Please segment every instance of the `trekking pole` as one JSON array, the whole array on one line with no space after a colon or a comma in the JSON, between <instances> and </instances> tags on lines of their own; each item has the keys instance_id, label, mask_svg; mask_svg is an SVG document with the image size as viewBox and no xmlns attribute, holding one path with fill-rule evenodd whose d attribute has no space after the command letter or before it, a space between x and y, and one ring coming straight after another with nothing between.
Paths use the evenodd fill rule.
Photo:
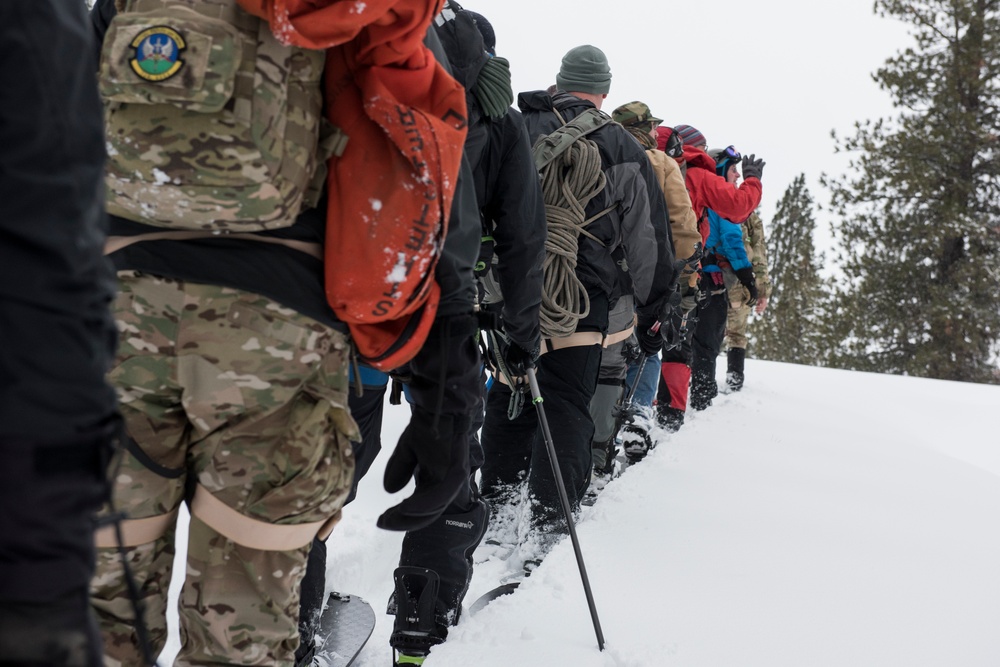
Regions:
<instances>
[{"instance_id":1,"label":"trekking pole","mask_svg":"<svg viewBox=\"0 0 1000 667\"><path fill-rule=\"evenodd\" d=\"M540 392L534 368L527 368L527 375L533 400L542 430L543 436L550 461L563 511L565 515L568 527L597 639L599 650L604 651L604 638L581 550L574 523L567 493L563 480L548 422L546 417Z\"/></svg>"}]
</instances>

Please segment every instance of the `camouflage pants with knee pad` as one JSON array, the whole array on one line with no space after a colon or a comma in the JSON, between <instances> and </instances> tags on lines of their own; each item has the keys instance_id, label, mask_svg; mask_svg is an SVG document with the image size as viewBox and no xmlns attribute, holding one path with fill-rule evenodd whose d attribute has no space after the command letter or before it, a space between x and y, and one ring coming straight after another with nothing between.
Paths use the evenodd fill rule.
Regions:
<instances>
[{"instance_id":1,"label":"camouflage pants with knee pad","mask_svg":"<svg viewBox=\"0 0 1000 667\"><path fill-rule=\"evenodd\" d=\"M166 641L166 606L173 559L176 511L183 501L191 506L186 576L179 603L181 647L177 665L291 665L296 647L299 587L312 537L338 513L350 489L354 462L349 440L359 435L346 407L348 339L338 331L259 296L230 288L186 283L132 272L122 272L114 314L121 334L118 355L109 376L118 393L129 441L114 479L114 506L129 518L123 523L124 545L144 604L154 657ZM102 630L106 665L142 664L130 599L112 536L98 534L98 562L90 593Z\"/></svg>"}]
</instances>

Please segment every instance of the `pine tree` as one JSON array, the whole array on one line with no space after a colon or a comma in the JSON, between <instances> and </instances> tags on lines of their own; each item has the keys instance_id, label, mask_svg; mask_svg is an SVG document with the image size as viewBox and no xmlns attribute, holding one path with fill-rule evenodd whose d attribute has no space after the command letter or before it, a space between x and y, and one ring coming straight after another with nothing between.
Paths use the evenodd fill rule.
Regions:
<instances>
[{"instance_id":1,"label":"pine tree","mask_svg":"<svg viewBox=\"0 0 1000 667\"><path fill-rule=\"evenodd\" d=\"M899 113L895 118L855 124L856 135L838 148L860 154L851 162L857 176L830 182L833 208L840 220L838 235L843 245L842 266L846 279L836 306L838 333L842 342L833 363L841 367L976 382L998 382L996 351L1000 335L1000 283L997 262L1000 252L1000 125L1000 0L876 0L876 13L910 23L915 44L889 60L873 77L890 94Z\"/></svg>"},{"instance_id":2,"label":"pine tree","mask_svg":"<svg viewBox=\"0 0 1000 667\"><path fill-rule=\"evenodd\" d=\"M823 357L820 333L824 298L823 281L818 270L823 258L815 253L813 237L816 226L813 199L807 188L804 175L800 174L787 189L778 205L775 216L768 227L767 238L769 269L772 285L772 291L767 311L764 317L754 321L750 329L755 356L764 359L812 365L817 365Z\"/></svg>"}]
</instances>

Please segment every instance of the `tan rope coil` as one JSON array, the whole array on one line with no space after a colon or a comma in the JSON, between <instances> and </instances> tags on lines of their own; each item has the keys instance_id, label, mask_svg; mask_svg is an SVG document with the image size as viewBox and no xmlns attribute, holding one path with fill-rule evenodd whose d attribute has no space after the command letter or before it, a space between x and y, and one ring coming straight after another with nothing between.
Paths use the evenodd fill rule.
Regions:
<instances>
[{"instance_id":1,"label":"tan rope coil","mask_svg":"<svg viewBox=\"0 0 1000 667\"><path fill-rule=\"evenodd\" d=\"M548 231L544 264L544 280L540 319L542 337L551 338L567 336L573 333L579 320L587 316L590 308L589 297L585 288L577 277L576 271L579 237L581 233L604 245L601 241L584 228L607 211L603 211L589 219L585 218L585 210L588 203L604 189L606 181L597 144L588 139L581 138L542 170L541 175Z\"/></svg>"}]
</instances>

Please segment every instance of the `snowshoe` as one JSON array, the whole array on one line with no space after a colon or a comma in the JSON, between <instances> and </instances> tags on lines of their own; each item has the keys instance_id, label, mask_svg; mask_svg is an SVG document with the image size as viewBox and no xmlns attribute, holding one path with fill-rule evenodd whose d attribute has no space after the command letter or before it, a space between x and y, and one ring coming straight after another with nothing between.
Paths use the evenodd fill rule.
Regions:
<instances>
[{"instance_id":1,"label":"snowshoe","mask_svg":"<svg viewBox=\"0 0 1000 667\"><path fill-rule=\"evenodd\" d=\"M630 464L637 462L645 457L654 446L654 443L646 429L634 424L629 424L624 427L622 432L623 450L627 459Z\"/></svg>"}]
</instances>

